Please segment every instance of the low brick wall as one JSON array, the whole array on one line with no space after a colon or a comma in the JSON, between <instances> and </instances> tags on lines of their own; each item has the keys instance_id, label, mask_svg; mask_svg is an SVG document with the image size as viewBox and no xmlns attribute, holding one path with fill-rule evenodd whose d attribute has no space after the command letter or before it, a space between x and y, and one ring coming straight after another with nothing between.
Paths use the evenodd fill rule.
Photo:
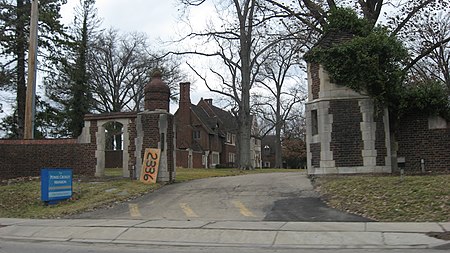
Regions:
<instances>
[{"instance_id":1,"label":"low brick wall","mask_svg":"<svg viewBox=\"0 0 450 253\"><path fill-rule=\"evenodd\" d=\"M176 167L187 168L188 168L188 161L189 151L187 150L183 150L177 149L176 152ZM192 152L192 159L193 165L192 163L193 168L202 168L206 167L202 164L202 158L203 154L200 152L194 152L196 151Z\"/></svg>"},{"instance_id":2,"label":"low brick wall","mask_svg":"<svg viewBox=\"0 0 450 253\"><path fill-rule=\"evenodd\" d=\"M93 176L95 173L96 160L95 155L95 145L91 144L78 144L76 139L58 139L48 140L0 140L0 180L22 177L33 176L39 176L41 168L50 168L57 167L72 168L75 175L86 175Z\"/></svg>"},{"instance_id":3,"label":"low brick wall","mask_svg":"<svg viewBox=\"0 0 450 253\"><path fill-rule=\"evenodd\" d=\"M105 168L122 168L123 164L123 151L121 150L108 150L106 151L105 152Z\"/></svg>"},{"instance_id":4,"label":"low brick wall","mask_svg":"<svg viewBox=\"0 0 450 253\"><path fill-rule=\"evenodd\" d=\"M405 157L405 171L408 172L416 173L421 171L421 159L424 159L425 163L425 170L428 171L443 173L450 173L450 127L439 129L429 129L428 124L428 117L423 115L410 115L401 120L398 128L395 134L398 145L398 152L397 157Z\"/></svg>"}]
</instances>

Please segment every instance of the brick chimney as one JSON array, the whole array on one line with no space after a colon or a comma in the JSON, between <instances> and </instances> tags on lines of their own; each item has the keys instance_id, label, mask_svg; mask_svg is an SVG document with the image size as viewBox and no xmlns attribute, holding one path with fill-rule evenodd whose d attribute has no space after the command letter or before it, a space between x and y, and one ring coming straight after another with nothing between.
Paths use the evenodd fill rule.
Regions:
<instances>
[{"instance_id":1,"label":"brick chimney","mask_svg":"<svg viewBox=\"0 0 450 253\"><path fill-rule=\"evenodd\" d=\"M177 141L177 148L190 148L192 143L192 136L191 115L191 111L190 88L190 82L181 82L180 85L180 95L179 106L177 120L178 127L177 132L177 139L181 141Z\"/></svg>"},{"instance_id":2,"label":"brick chimney","mask_svg":"<svg viewBox=\"0 0 450 253\"><path fill-rule=\"evenodd\" d=\"M209 98L208 99L204 99L202 98L198 105L202 107L204 111L208 114L209 117L214 117L216 115L214 111L213 110L213 99Z\"/></svg>"},{"instance_id":3,"label":"brick chimney","mask_svg":"<svg viewBox=\"0 0 450 253\"><path fill-rule=\"evenodd\" d=\"M144 90L145 96L144 100L145 102L144 109L150 111L154 111L158 109L167 110L165 111L169 112L169 107L170 89L166 83L162 81L162 75L160 71L155 71L152 76L151 82L147 84Z\"/></svg>"}]
</instances>

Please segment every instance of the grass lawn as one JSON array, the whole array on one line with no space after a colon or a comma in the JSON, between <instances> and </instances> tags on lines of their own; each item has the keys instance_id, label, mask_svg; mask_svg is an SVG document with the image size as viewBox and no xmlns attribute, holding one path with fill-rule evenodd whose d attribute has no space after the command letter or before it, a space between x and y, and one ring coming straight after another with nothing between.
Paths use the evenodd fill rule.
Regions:
<instances>
[{"instance_id":1,"label":"grass lawn","mask_svg":"<svg viewBox=\"0 0 450 253\"><path fill-rule=\"evenodd\" d=\"M107 177L103 179L91 178L82 178L80 183L75 175L73 182L73 198L55 205L45 206L40 199L40 183L39 178L29 179L7 185L0 185L0 217L17 218L55 218L62 217L82 212L96 208L102 207L129 200L150 192L161 187L161 184L148 185L135 181L121 177L121 169L107 169L105 173ZM176 182L182 182L190 180L211 177L241 175L245 174L294 171L298 172L301 170L269 169L261 169L249 171L242 171L230 169L177 169L177 175Z\"/></svg>"},{"instance_id":2,"label":"grass lawn","mask_svg":"<svg viewBox=\"0 0 450 253\"><path fill-rule=\"evenodd\" d=\"M45 206L40 199L40 181L36 180L8 185L0 186L0 217L29 218L55 218L78 213L84 211L111 204L128 200L159 188L161 184L147 185L128 179L117 178L117 179L102 181L81 181L81 183L74 179L73 184L73 198L55 205Z\"/></svg>"},{"instance_id":3,"label":"grass lawn","mask_svg":"<svg viewBox=\"0 0 450 253\"><path fill-rule=\"evenodd\" d=\"M378 221L415 222L438 221L450 221L450 175L431 175L427 176L405 176L402 182L399 176L356 176L326 177L318 178L316 182L317 188L323 195L328 204L338 209L361 215Z\"/></svg>"},{"instance_id":4,"label":"grass lawn","mask_svg":"<svg viewBox=\"0 0 450 253\"><path fill-rule=\"evenodd\" d=\"M182 182L197 179L212 177L218 177L233 176L251 174L264 173L287 172L303 172L306 170L292 169L260 169L250 170L228 169L191 169L177 168L176 175L176 182Z\"/></svg>"}]
</instances>

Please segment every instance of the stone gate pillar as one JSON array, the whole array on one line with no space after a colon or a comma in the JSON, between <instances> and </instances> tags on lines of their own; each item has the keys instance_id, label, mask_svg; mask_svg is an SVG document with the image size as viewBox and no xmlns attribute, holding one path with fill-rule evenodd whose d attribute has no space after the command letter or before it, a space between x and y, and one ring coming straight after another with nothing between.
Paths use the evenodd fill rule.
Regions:
<instances>
[{"instance_id":1,"label":"stone gate pillar","mask_svg":"<svg viewBox=\"0 0 450 253\"><path fill-rule=\"evenodd\" d=\"M174 116L169 113L169 108L170 90L166 83L162 81L160 72L155 72L150 83L145 86L145 111L137 115L136 124L136 130L137 134L135 155L136 159L136 175L139 177L141 170L145 148L157 148L161 149L160 163L157 181L162 182L169 182L175 180L175 154L174 150L175 142L175 137Z\"/></svg>"}]
</instances>

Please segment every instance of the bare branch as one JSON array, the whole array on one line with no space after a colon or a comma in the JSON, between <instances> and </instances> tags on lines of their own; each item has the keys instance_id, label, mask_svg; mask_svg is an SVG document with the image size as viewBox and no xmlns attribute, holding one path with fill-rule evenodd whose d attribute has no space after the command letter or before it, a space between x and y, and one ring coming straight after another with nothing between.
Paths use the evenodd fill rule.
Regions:
<instances>
[{"instance_id":1,"label":"bare branch","mask_svg":"<svg viewBox=\"0 0 450 253\"><path fill-rule=\"evenodd\" d=\"M437 48L438 48L447 43L450 42L450 37L448 37L436 43L430 47L425 50L408 64L403 70L406 72L407 71L419 61L423 58L430 54L431 52Z\"/></svg>"}]
</instances>

